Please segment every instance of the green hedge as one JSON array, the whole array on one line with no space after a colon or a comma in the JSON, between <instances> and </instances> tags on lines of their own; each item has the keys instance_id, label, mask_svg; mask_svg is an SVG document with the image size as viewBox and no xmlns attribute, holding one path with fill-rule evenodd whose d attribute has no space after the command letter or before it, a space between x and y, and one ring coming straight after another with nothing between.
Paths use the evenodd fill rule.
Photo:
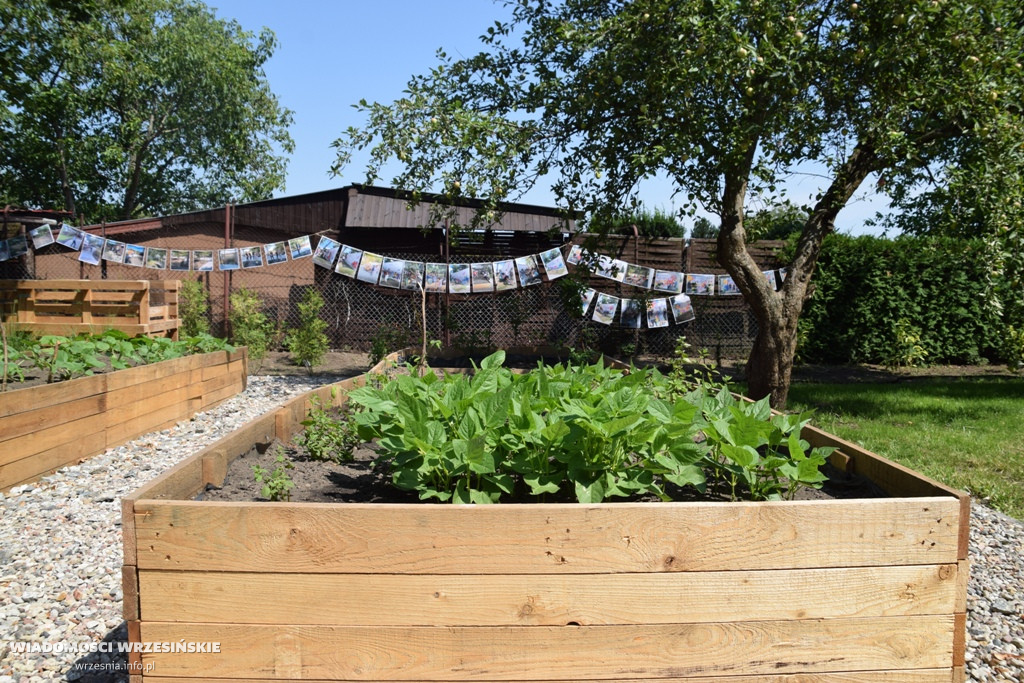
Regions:
<instances>
[{"instance_id":1,"label":"green hedge","mask_svg":"<svg viewBox=\"0 0 1024 683\"><path fill-rule=\"evenodd\" d=\"M857 237L834 235L826 239L814 278L815 288L801 318L799 356L802 361L829 363L883 363L900 356L900 349L907 347L907 329L919 333L915 342L927 363L974 363L999 360L1006 329L1001 313L998 279L993 275L992 258L982 242L941 238L901 237L894 240L869 236Z\"/></svg>"}]
</instances>

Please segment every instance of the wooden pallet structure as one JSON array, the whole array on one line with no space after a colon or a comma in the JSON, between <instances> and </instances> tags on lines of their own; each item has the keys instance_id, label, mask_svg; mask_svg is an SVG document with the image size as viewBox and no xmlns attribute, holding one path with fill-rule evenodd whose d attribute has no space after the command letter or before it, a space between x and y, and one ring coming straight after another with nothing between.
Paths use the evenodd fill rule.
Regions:
<instances>
[{"instance_id":1,"label":"wooden pallet structure","mask_svg":"<svg viewBox=\"0 0 1024 683\"><path fill-rule=\"evenodd\" d=\"M178 334L178 296L180 280L0 280L0 319L14 328L42 334L71 335L83 332L97 332L115 328L130 335L166 336L176 339Z\"/></svg>"}]
</instances>

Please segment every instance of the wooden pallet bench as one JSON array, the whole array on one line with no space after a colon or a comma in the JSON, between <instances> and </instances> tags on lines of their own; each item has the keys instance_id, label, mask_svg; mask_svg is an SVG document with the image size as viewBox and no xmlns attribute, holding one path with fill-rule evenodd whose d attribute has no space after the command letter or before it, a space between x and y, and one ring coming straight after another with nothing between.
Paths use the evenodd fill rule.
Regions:
<instances>
[{"instance_id":1,"label":"wooden pallet bench","mask_svg":"<svg viewBox=\"0 0 1024 683\"><path fill-rule=\"evenodd\" d=\"M177 339L178 330L178 294L180 282L176 280L0 280L0 315L3 321L15 328L42 334L71 335L81 332L98 332L108 329L118 329L130 335L166 336Z\"/></svg>"}]
</instances>

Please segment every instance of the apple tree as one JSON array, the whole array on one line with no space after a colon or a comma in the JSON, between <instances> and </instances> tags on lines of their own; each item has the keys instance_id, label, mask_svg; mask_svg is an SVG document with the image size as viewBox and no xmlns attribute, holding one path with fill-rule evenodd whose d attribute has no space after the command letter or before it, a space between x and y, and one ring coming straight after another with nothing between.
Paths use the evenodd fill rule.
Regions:
<instances>
[{"instance_id":1,"label":"apple tree","mask_svg":"<svg viewBox=\"0 0 1024 683\"><path fill-rule=\"evenodd\" d=\"M1024 11L1015 0L801 0L512 0L505 5L509 16L486 30L479 54L457 59L440 52L437 66L409 81L405 95L393 103L359 103L367 122L337 140L339 170L357 150L369 150L368 181L373 182L393 159L402 165L392 184L412 192L435 191L454 200L462 195L485 197L491 202L514 199L538 182L548 182L562 207L587 214L596 227L634 204L643 181L659 173L668 176L691 211L699 207L719 217L718 258L737 283L758 321L758 332L746 369L752 397L770 396L774 407L785 406L797 339L797 327L824 237L835 230L835 220L855 191L869 181L881 188L913 188L969 145L993 165L1003 164L1022 143ZM804 221L786 281L779 291L771 288L747 250L746 208L774 204L786 176L812 163L825 181Z\"/></svg>"}]
</instances>

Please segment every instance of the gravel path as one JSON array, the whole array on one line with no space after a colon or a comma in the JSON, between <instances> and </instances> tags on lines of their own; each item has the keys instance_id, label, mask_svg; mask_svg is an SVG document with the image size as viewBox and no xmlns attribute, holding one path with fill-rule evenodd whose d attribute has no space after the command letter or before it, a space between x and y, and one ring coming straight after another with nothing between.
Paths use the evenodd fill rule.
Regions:
<instances>
[{"instance_id":1,"label":"gravel path","mask_svg":"<svg viewBox=\"0 0 1024 683\"><path fill-rule=\"evenodd\" d=\"M121 550L120 499L146 481L234 429L293 396L331 379L251 376L247 390L214 409L173 427L141 438L31 484L13 488L0 499L0 683L69 680L86 682L127 681L124 654L13 651L23 644L48 646L72 644L123 643L127 636L121 615ZM970 554L972 565L968 599L967 673L971 681L1024 681L1024 524L976 502L973 507Z\"/></svg>"}]
</instances>

